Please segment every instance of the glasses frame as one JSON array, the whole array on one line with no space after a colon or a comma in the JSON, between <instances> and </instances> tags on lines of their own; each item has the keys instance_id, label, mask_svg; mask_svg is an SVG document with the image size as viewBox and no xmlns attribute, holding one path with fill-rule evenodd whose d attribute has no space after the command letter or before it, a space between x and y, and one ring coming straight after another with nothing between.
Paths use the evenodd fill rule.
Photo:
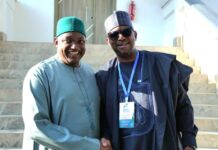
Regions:
<instances>
[{"instance_id":1,"label":"glasses frame","mask_svg":"<svg viewBox=\"0 0 218 150\"><path fill-rule=\"evenodd\" d=\"M108 38L113 41L114 41L118 40L119 36L119 34L120 34L125 37L130 37L132 34L133 29L130 27L129 28L125 28L125 29L119 31L109 32L108 34Z\"/></svg>"}]
</instances>

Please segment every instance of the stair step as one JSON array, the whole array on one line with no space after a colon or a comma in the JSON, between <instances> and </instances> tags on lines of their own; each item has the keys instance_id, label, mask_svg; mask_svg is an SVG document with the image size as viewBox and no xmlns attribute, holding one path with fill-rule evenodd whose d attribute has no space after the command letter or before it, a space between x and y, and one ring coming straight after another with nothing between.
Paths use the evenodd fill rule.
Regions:
<instances>
[{"instance_id":1,"label":"stair step","mask_svg":"<svg viewBox=\"0 0 218 150\"><path fill-rule=\"evenodd\" d=\"M49 45L46 46L51 48L52 49L46 51L41 48L40 44L38 44L38 48L33 46L28 47L19 48L19 53L16 53L17 47L13 47L15 48L13 49L2 50L3 48L0 49L3 53L3 54L0 58L1 61L3 61L4 66L0 66L0 68L4 69L5 68L14 68L15 65L10 61L16 61L20 60L24 61L29 60L31 60L26 62L30 62L28 67L24 62L24 65L20 65L26 67L24 68L28 68L34 64L54 54L55 52L53 46L47 46ZM110 58L114 57L115 55L108 45L95 45L95 47L92 46L94 45L87 45L87 49L86 54L84 57L84 60L93 64L92 61L103 64ZM183 51L179 48L174 48L148 47L150 51L157 51L169 53L178 55L178 60L182 60L183 62L184 63L190 66L194 66L194 61L189 59L188 58L188 54ZM92 58L97 58L101 60L95 61L97 60ZM8 63L7 61L11 62L12 63Z\"/></svg>"},{"instance_id":2,"label":"stair step","mask_svg":"<svg viewBox=\"0 0 218 150\"><path fill-rule=\"evenodd\" d=\"M29 68L41 61L55 54L56 53L56 49L53 43L39 43L17 42L0 42L0 117L0 149L15 150L21 149L24 125L21 114L22 104L22 82ZM188 53L183 51L183 49L176 47L167 47L137 46L138 49L161 52L177 55L177 59L190 66L194 69L192 75L191 73L189 92L188 94L194 107L195 121L196 124L199 128L199 132L197 138L199 150L203 150L218 149L218 94L216 94L216 84L208 84L208 79L207 75L200 74L201 72L200 67L196 66L194 61L189 58ZM106 63L111 58L115 57L114 51L107 45L97 45L87 44L86 48L87 50L85 55L82 60L82 61L91 65L96 71Z\"/></svg>"},{"instance_id":3,"label":"stair step","mask_svg":"<svg viewBox=\"0 0 218 150\"><path fill-rule=\"evenodd\" d=\"M191 82L189 87L190 89L189 91L192 93L196 92L199 93L216 93L216 84L199 83L193 83ZM19 79L14 78L16 79L11 78L13 79L9 79L5 78L7 79L0 79L0 89L17 89L15 88L21 89L22 87L23 78Z\"/></svg>"},{"instance_id":4,"label":"stair step","mask_svg":"<svg viewBox=\"0 0 218 150\"><path fill-rule=\"evenodd\" d=\"M202 131L213 131L218 132L218 118L214 118L202 117L195 117L195 123L201 132Z\"/></svg>"},{"instance_id":5,"label":"stair step","mask_svg":"<svg viewBox=\"0 0 218 150\"><path fill-rule=\"evenodd\" d=\"M29 54L54 54L56 50L55 45L54 47L53 43L36 43L18 42L1 42L0 45L1 45L0 50L1 53L9 53L22 54L22 53L26 55ZM173 54L176 55L178 55L178 60L181 56L182 57L188 58L188 53L183 51L184 50L178 47L163 47L143 46L137 46L138 49L143 50L155 51ZM86 47L87 51L85 52L88 53L90 55L96 56L101 55L102 51L104 54L103 56L113 55L114 56L115 55L113 51L108 45L104 44L94 44L96 45L91 44L87 44ZM17 48L18 46L19 48L19 49Z\"/></svg>"},{"instance_id":6,"label":"stair step","mask_svg":"<svg viewBox=\"0 0 218 150\"><path fill-rule=\"evenodd\" d=\"M27 70L31 68L33 66L40 62L41 61L30 61L28 62L24 61L26 62L22 61L24 62L18 61L1 61L0 65L0 69L16 70ZM82 59L82 61L86 63L91 65L91 66L95 68L95 66L102 66L106 63L108 59L104 59L103 57L95 59L91 58L92 59L86 58Z\"/></svg>"},{"instance_id":7,"label":"stair step","mask_svg":"<svg viewBox=\"0 0 218 150\"><path fill-rule=\"evenodd\" d=\"M22 69L13 68L15 69L9 69L5 68L7 69L0 69L0 78L3 79L14 79L19 78L17 79L22 79L24 78L26 74L29 69L30 68ZM206 83L208 82L207 77L204 77L207 75L196 75L196 77L192 77L191 75L190 83L197 83L195 82L200 81L202 83ZM104 62L100 63L92 62L88 60L86 60L84 59L83 61L91 65L96 71L106 63L106 59ZM195 71L195 74L200 74L200 70L196 68L194 71Z\"/></svg>"},{"instance_id":8,"label":"stair step","mask_svg":"<svg viewBox=\"0 0 218 150\"><path fill-rule=\"evenodd\" d=\"M197 137L197 139L198 147L203 148L205 148L218 149L218 132L213 132L199 131Z\"/></svg>"},{"instance_id":9,"label":"stair step","mask_svg":"<svg viewBox=\"0 0 218 150\"><path fill-rule=\"evenodd\" d=\"M0 87L0 89L22 89L23 80L21 79L0 79L0 84L1 82Z\"/></svg>"},{"instance_id":10,"label":"stair step","mask_svg":"<svg viewBox=\"0 0 218 150\"><path fill-rule=\"evenodd\" d=\"M22 146L23 134L23 130L0 130L0 147L2 148L17 149L15 148L20 149Z\"/></svg>"},{"instance_id":11,"label":"stair step","mask_svg":"<svg viewBox=\"0 0 218 150\"><path fill-rule=\"evenodd\" d=\"M21 115L0 115L0 122L1 122L0 126L0 130L23 130L24 128L23 120Z\"/></svg>"},{"instance_id":12,"label":"stair step","mask_svg":"<svg viewBox=\"0 0 218 150\"><path fill-rule=\"evenodd\" d=\"M21 115L21 112L22 106L21 102L0 102L0 115Z\"/></svg>"},{"instance_id":13,"label":"stair step","mask_svg":"<svg viewBox=\"0 0 218 150\"><path fill-rule=\"evenodd\" d=\"M23 79L25 76L28 70L29 69L24 70L23 68L23 70L19 69L20 70L16 69L0 69L0 79Z\"/></svg>"},{"instance_id":14,"label":"stair step","mask_svg":"<svg viewBox=\"0 0 218 150\"><path fill-rule=\"evenodd\" d=\"M201 70L200 67L194 66L192 66L193 72L194 73L201 74Z\"/></svg>"},{"instance_id":15,"label":"stair step","mask_svg":"<svg viewBox=\"0 0 218 150\"><path fill-rule=\"evenodd\" d=\"M15 42L3 41L5 42L0 42L0 52L2 53L6 52L7 54L8 52L15 53L26 53L26 54L34 52L37 53L49 52L50 51L55 51L56 49L53 43L37 43L19 42ZM184 54L184 53L188 55L187 53L183 51L184 50L179 47L170 47L144 46L137 46L136 45L137 49L144 50L157 51L174 54L178 54L179 53ZM94 44L96 45L91 44L87 44L86 47L87 51L93 51L91 50L101 51L105 50L113 52L109 46L105 44ZM18 46L19 48L19 49L17 48Z\"/></svg>"},{"instance_id":16,"label":"stair step","mask_svg":"<svg viewBox=\"0 0 218 150\"><path fill-rule=\"evenodd\" d=\"M218 105L214 105L198 104L193 104L194 109L194 113L196 117L213 117L218 118Z\"/></svg>"},{"instance_id":17,"label":"stair step","mask_svg":"<svg viewBox=\"0 0 218 150\"><path fill-rule=\"evenodd\" d=\"M21 147L22 143L22 140L23 130L0 130L0 147L6 148L10 147L11 148L15 147L13 148ZM211 132L199 131L198 134L197 139L198 147L205 148L218 148L218 132ZM205 140L206 139L208 140Z\"/></svg>"},{"instance_id":18,"label":"stair step","mask_svg":"<svg viewBox=\"0 0 218 150\"><path fill-rule=\"evenodd\" d=\"M193 104L207 104L214 105L218 105L218 94L214 93L188 93L190 99Z\"/></svg>"},{"instance_id":19,"label":"stair step","mask_svg":"<svg viewBox=\"0 0 218 150\"><path fill-rule=\"evenodd\" d=\"M216 93L216 84L214 83L210 84L202 83L190 83L189 88L189 92L192 93Z\"/></svg>"},{"instance_id":20,"label":"stair step","mask_svg":"<svg viewBox=\"0 0 218 150\"><path fill-rule=\"evenodd\" d=\"M188 53L184 51L183 50L182 48L178 47L158 47L154 46L156 47L152 46L136 46L137 49L142 50L153 51L167 53L175 55L179 54L178 55L182 54L180 55L184 55L185 54L188 58Z\"/></svg>"},{"instance_id":21,"label":"stair step","mask_svg":"<svg viewBox=\"0 0 218 150\"><path fill-rule=\"evenodd\" d=\"M53 43L41 43L25 42L17 42L1 41L0 44L0 53L22 53L26 54L37 53L53 53L53 51L56 51L55 47Z\"/></svg>"},{"instance_id":22,"label":"stair step","mask_svg":"<svg viewBox=\"0 0 218 150\"><path fill-rule=\"evenodd\" d=\"M199 125L201 130L208 130L212 128L213 130L218 131L218 119L216 118L210 118L200 117L196 117L196 124ZM0 103L1 113L2 114L21 114L21 102L16 102L12 103ZM218 107L218 106L207 106L209 105L197 106L198 107L202 107L197 109L195 105L194 104L194 108L196 116L197 116L201 115L197 112L200 111L202 115L203 114L211 113L212 111L212 114L217 115ZM1 123L0 128L1 129L6 126L4 125L7 124L7 121L14 121L19 120L17 121L22 122L22 120L21 116L0 116ZM5 120L6 122L2 121ZM205 129L203 129L204 126ZM207 114L206 116L208 116ZM202 125L203 127L201 127ZM213 108L210 108L211 107Z\"/></svg>"},{"instance_id":23,"label":"stair step","mask_svg":"<svg viewBox=\"0 0 218 150\"><path fill-rule=\"evenodd\" d=\"M46 53L46 54L37 53L39 54L25 54L25 55L21 53L17 54L13 53L4 53L0 55L0 61L22 61L20 62L25 61L32 61L37 62L41 60L45 60L44 59L48 58L54 54L47 53L49 54Z\"/></svg>"},{"instance_id":24,"label":"stair step","mask_svg":"<svg viewBox=\"0 0 218 150\"><path fill-rule=\"evenodd\" d=\"M208 81L208 76L204 74L192 73L190 77L190 83L206 83L207 85Z\"/></svg>"},{"instance_id":25,"label":"stair step","mask_svg":"<svg viewBox=\"0 0 218 150\"><path fill-rule=\"evenodd\" d=\"M4 69L0 69L0 78L5 79L13 79L18 78L22 79L24 78L26 74L29 69L28 67L24 68L18 67L21 69L19 69L15 67L13 69L9 69L5 67ZM102 61L102 63L96 63L96 62L91 60L87 60L83 59L83 63L84 62L92 66L97 72L99 68L101 68L105 63L106 65L107 60ZM197 67L194 71L194 72L199 74L200 72L200 71ZM204 80L206 79L202 79L203 82L206 83L208 83ZM191 83L193 79L191 79L190 81ZM33 62L36 63L38 62Z\"/></svg>"},{"instance_id":26,"label":"stair step","mask_svg":"<svg viewBox=\"0 0 218 150\"><path fill-rule=\"evenodd\" d=\"M22 92L21 89L0 89L0 102L6 102L10 101L8 102L17 101L21 101L22 96Z\"/></svg>"},{"instance_id":27,"label":"stair step","mask_svg":"<svg viewBox=\"0 0 218 150\"><path fill-rule=\"evenodd\" d=\"M0 68L1 70L6 69L18 70L22 69L23 70L27 70L32 67L32 66L45 59L48 58L47 56L46 58L42 58L38 60L37 59L33 60L25 61L16 61L16 59L10 60L2 60L0 66ZM96 69L97 69L105 64L112 56L111 57L106 55L105 56L103 52L101 56L94 55L96 56L93 57L88 54L86 54L82 60L83 61L89 64L95 68ZM184 60L183 63L187 65L192 67L194 64L194 62L189 60ZM195 67L192 68L196 68L194 70L194 72L199 73L199 69ZM97 60L92 58L98 58Z\"/></svg>"},{"instance_id":28,"label":"stair step","mask_svg":"<svg viewBox=\"0 0 218 150\"><path fill-rule=\"evenodd\" d=\"M26 62L14 61L1 61L0 65L0 69L19 69L17 70L22 69L28 69L32 67L34 65L38 63L38 60L37 62L35 61L30 61L28 62L24 61Z\"/></svg>"}]
</instances>

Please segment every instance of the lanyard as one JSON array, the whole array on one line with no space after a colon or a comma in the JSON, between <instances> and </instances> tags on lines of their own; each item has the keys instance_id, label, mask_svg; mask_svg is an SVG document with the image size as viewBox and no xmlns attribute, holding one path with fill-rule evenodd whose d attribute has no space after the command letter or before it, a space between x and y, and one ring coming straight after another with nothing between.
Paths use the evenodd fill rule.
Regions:
<instances>
[{"instance_id":1,"label":"lanyard","mask_svg":"<svg viewBox=\"0 0 218 150\"><path fill-rule=\"evenodd\" d=\"M135 60L134 63L131 74L130 79L128 85L128 89L126 89L123 79L121 70L119 61L118 64L118 66L119 78L121 82L122 88L124 92L125 96L125 102L128 102L129 95L130 93L130 89L132 84L133 78L135 72L139 57L139 53L137 50L137 55Z\"/></svg>"}]
</instances>

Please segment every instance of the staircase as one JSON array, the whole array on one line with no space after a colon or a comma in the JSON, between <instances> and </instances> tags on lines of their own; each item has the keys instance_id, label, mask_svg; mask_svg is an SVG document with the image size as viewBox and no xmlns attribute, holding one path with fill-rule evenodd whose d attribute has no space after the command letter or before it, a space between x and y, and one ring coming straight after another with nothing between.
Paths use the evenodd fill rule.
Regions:
<instances>
[{"instance_id":1,"label":"staircase","mask_svg":"<svg viewBox=\"0 0 218 150\"><path fill-rule=\"evenodd\" d=\"M0 42L0 113L0 150L3 149L21 149L22 145L22 135L24 127L21 114L21 106L22 102L21 98L22 82L27 70L33 65L42 60L51 56L56 53L55 47L50 43L31 43L9 42ZM218 149L218 95L216 92L216 85L212 83L210 85L208 82L207 76L200 73L200 68L196 67L193 60L188 59L188 54L179 48L165 47L137 47L140 49L146 49L148 50L165 52L177 55L178 59L184 63L194 68L194 72L191 76L189 95L194 107L195 117L195 121L200 130L197 137L199 150L214 149ZM92 65L96 70L110 58L114 56L113 51L106 45L87 45L87 52L82 60Z\"/></svg>"}]
</instances>

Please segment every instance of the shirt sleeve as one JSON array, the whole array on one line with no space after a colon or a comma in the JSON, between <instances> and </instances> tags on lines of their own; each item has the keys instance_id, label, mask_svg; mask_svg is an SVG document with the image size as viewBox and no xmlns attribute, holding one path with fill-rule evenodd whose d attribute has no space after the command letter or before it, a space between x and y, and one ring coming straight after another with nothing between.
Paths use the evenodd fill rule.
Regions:
<instances>
[{"instance_id":1,"label":"shirt sleeve","mask_svg":"<svg viewBox=\"0 0 218 150\"><path fill-rule=\"evenodd\" d=\"M46 77L39 74L40 73L35 73L29 72L24 80L23 87L23 95L22 114L25 126L25 130L28 130L29 137L36 142L48 148L60 150L85 149L96 150L100 150L100 143L98 139L87 137L88 136L83 137L72 133L66 128L62 126L52 123L51 109L50 100L49 90L46 81Z\"/></svg>"},{"instance_id":2,"label":"shirt sleeve","mask_svg":"<svg viewBox=\"0 0 218 150\"><path fill-rule=\"evenodd\" d=\"M189 67L177 61L175 61L171 70L170 74L174 76L171 76L171 86L173 91L174 99L176 100L174 104L175 105L176 115L177 132L181 134L183 147L191 145L196 146L196 137L198 130L198 129L194 123L194 111L191 102L187 93L188 91L189 80L192 69Z\"/></svg>"},{"instance_id":3,"label":"shirt sleeve","mask_svg":"<svg viewBox=\"0 0 218 150\"><path fill-rule=\"evenodd\" d=\"M108 78L106 76L106 72L101 70L96 73L96 77L97 85L98 85L101 99L100 116L100 129L101 137L109 139L111 139L108 132L109 130L107 118L104 116L106 116L105 111L106 103L105 105L106 101L105 103L106 97L106 92L105 94L106 90L105 87L106 83L104 79Z\"/></svg>"}]
</instances>

